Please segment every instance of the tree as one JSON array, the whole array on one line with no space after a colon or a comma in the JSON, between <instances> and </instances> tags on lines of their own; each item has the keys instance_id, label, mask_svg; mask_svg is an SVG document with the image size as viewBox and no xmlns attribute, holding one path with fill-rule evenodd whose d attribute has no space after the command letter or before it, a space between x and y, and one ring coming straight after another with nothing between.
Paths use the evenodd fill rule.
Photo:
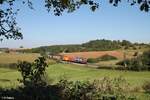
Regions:
<instances>
[{"instance_id":1,"label":"tree","mask_svg":"<svg viewBox=\"0 0 150 100\"><path fill-rule=\"evenodd\" d=\"M19 10L19 8L17 9L13 9L13 6L16 1L17 3L17 0L0 0L0 40L2 41L4 38L9 39L23 39L23 36L21 32L20 33L20 29L17 25L16 18L16 16ZM63 12L67 11L69 13L74 11L78 9L83 5L88 5L92 11L95 11L99 6L99 4L98 3L91 0L44 0L45 2L45 7L46 7L48 12L50 12L52 9L54 13L54 15L58 16L62 15ZM128 3L132 5L136 5L136 4L140 6L140 10L143 11L148 12L149 10L150 4L150 0L127 0ZM34 9L32 5L34 0L22 0L23 5L24 4L27 4L29 8ZM109 3L112 4L114 5L112 6L118 6L119 3L122 3L120 2L125 0L109 0Z\"/></svg>"},{"instance_id":2,"label":"tree","mask_svg":"<svg viewBox=\"0 0 150 100\"><path fill-rule=\"evenodd\" d=\"M45 70L47 66L48 68L47 62L46 64L46 59L44 57L40 57L37 59L32 63L24 61L20 61L17 66L18 70L21 74L22 78L23 79L19 81L21 82L25 85L23 86L36 86L45 85L46 83L46 81L42 79L45 77Z\"/></svg>"},{"instance_id":3,"label":"tree","mask_svg":"<svg viewBox=\"0 0 150 100\"><path fill-rule=\"evenodd\" d=\"M21 44L20 48L24 48Z\"/></svg>"}]
</instances>

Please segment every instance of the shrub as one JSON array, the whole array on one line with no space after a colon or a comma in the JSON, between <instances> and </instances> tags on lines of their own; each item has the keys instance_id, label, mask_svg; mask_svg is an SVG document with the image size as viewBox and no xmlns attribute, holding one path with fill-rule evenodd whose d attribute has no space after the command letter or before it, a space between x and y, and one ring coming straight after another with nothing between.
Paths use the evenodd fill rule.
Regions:
<instances>
[{"instance_id":1,"label":"shrub","mask_svg":"<svg viewBox=\"0 0 150 100\"><path fill-rule=\"evenodd\" d=\"M141 57L141 59L144 65L150 66L150 50L145 52L144 52Z\"/></svg>"},{"instance_id":2,"label":"shrub","mask_svg":"<svg viewBox=\"0 0 150 100\"><path fill-rule=\"evenodd\" d=\"M117 63L117 65L121 65L126 67L124 67L126 70L141 71L144 70L148 70L148 66L144 65L143 64L141 60L139 59L129 59L131 60L127 59L129 60L124 60ZM126 66L124 65L126 64Z\"/></svg>"},{"instance_id":3,"label":"shrub","mask_svg":"<svg viewBox=\"0 0 150 100\"><path fill-rule=\"evenodd\" d=\"M150 70L150 51L147 51L145 52L141 55L136 58L128 59L118 62L117 65L120 65L125 66L126 63L126 69L130 70L139 71L146 70Z\"/></svg>"},{"instance_id":4,"label":"shrub","mask_svg":"<svg viewBox=\"0 0 150 100\"><path fill-rule=\"evenodd\" d=\"M127 59L120 61L115 64L118 65L124 66L125 64L129 65L131 61L130 59Z\"/></svg>"},{"instance_id":5,"label":"shrub","mask_svg":"<svg viewBox=\"0 0 150 100\"><path fill-rule=\"evenodd\" d=\"M89 63L95 63L99 62L97 58L88 58L87 61Z\"/></svg>"},{"instance_id":6,"label":"shrub","mask_svg":"<svg viewBox=\"0 0 150 100\"><path fill-rule=\"evenodd\" d=\"M145 92L150 93L150 81L146 81L143 85L144 86L142 86L145 91Z\"/></svg>"},{"instance_id":7,"label":"shrub","mask_svg":"<svg viewBox=\"0 0 150 100\"><path fill-rule=\"evenodd\" d=\"M84 82L76 81L76 82L64 80L60 80L58 84L57 84L61 89L61 95L63 100L126 100L130 98L133 100L137 99L133 97L128 94L129 89L129 85L124 78L120 77L112 79L111 79L108 77L104 77L103 79L99 80L95 80L94 82L90 82L88 81Z\"/></svg>"},{"instance_id":8,"label":"shrub","mask_svg":"<svg viewBox=\"0 0 150 100\"><path fill-rule=\"evenodd\" d=\"M3 97L11 97L15 99L16 100L135 100L136 98L128 93L130 90L129 85L123 77L119 77L112 79L109 78L109 77L105 77L99 80L96 80L92 82L88 81L74 81L76 82L66 80L64 79L60 80L56 85L52 85L33 87L21 87L13 89L1 89L0 87L0 96Z\"/></svg>"},{"instance_id":9,"label":"shrub","mask_svg":"<svg viewBox=\"0 0 150 100\"><path fill-rule=\"evenodd\" d=\"M59 94L57 87L53 86L41 86L39 87L23 87L7 89L0 88L0 94L1 100L61 100L58 94Z\"/></svg>"},{"instance_id":10,"label":"shrub","mask_svg":"<svg viewBox=\"0 0 150 100\"><path fill-rule=\"evenodd\" d=\"M104 55L104 56L97 58L101 61L106 61L113 60L117 60L117 58L113 56L109 55Z\"/></svg>"},{"instance_id":11,"label":"shrub","mask_svg":"<svg viewBox=\"0 0 150 100\"><path fill-rule=\"evenodd\" d=\"M138 52L135 52L133 55L134 57L138 56Z\"/></svg>"},{"instance_id":12,"label":"shrub","mask_svg":"<svg viewBox=\"0 0 150 100\"><path fill-rule=\"evenodd\" d=\"M87 61L89 63L96 63L100 61L106 61L113 60L117 60L117 58L113 56L109 55L104 55L104 56L96 58L88 58Z\"/></svg>"},{"instance_id":13,"label":"shrub","mask_svg":"<svg viewBox=\"0 0 150 100\"><path fill-rule=\"evenodd\" d=\"M37 59L32 63L24 61L19 62L17 67L18 69L18 71L20 71L22 76L22 80L19 81L21 82L25 85L23 86L31 86L31 87L44 85L46 84L45 77L45 70L47 66L48 68L47 62L46 64L46 60L44 57L40 57Z\"/></svg>"},{"instance_id":14,"label":"shrub","mask_svg":"<svg viewBox=\"0 0 150 100\"><path fill-rule=\"evenodd\" d=\"M125 46L124 48L125 50L129 49L129 46Z\"/></svg>"}]
</instances>

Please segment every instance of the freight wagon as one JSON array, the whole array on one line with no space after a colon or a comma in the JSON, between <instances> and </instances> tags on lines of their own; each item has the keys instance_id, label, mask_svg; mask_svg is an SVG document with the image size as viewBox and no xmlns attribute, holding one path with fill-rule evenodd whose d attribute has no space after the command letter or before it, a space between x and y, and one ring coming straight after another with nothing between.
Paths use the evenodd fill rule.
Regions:
<instances>
[{"instance_id":1,"label":"freight wagon","mask_svg":"<svg viewBox=\"0 0 150 100\"><path fill-rule=\"evenodd\" d=\"M73 57L67 56L63 56L62 59L64 61L77 63L86 64L87 63L87 59L80 57Z\"/></svg>"}]
</instances>

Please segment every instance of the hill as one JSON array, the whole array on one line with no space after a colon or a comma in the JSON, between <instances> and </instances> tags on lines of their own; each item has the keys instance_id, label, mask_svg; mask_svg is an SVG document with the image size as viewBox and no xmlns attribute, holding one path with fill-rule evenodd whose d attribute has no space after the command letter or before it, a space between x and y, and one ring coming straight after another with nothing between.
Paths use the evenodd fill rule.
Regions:
<instances>
[{"instance_id":1,"label":"hill","mask_svg":"<svg viewBox=\"0 0 150 100\"><path fill-rule=\"evenodd\" d=\"M125 50L129 49L133 50L146 48L150 48L150 45L149 44L139 43L133 43L129 41L125 40L119 41L121 40L108 40L102 39L100 40L92 40L88 42L81 44L60 45L44 46L30 49L18 50L21 52L36 53L40 53L47 52L52 54L63 53L80 52L96 51L108 51L121 49L125 49Z\"/></svg>"}]
</instances>

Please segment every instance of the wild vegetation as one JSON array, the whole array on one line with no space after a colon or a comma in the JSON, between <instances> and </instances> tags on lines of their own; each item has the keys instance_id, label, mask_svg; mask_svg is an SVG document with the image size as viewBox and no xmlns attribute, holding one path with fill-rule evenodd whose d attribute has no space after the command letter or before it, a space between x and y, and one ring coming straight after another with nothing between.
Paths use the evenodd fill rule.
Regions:
<instances>
[{"instance_id":1,"label":"wild vegetation","mask_svg":"<svg viewBox=\"0 0 150 100\"><path fill-rule=\"evenodd\" d=\"M104 78L100 80L96 80L93 82L88 82L90 81L84 82L77 81L75 82L64 80L60 80L58 84L58 86L62 89L62 93L61 94L63 99L68 100L98 100L96 99L105 100L113 99L116 100L126 100L131 99L135 100L137 99L133 96L126 93L129 91L128 86L128 84L125 79L121 78L121 77L113 79L107 78L109 77L104 77Z\"/></svg>"},{"instance_id":2,"label":"wild vegetation","mask_svg":"<svg viewBox=\"0 0 150 100\"><path fill-rule=\"evenodd\" d=\"M103 56L96 58L89 58L88 57L87 62L92 63L97 63L101 61L108 61L113 60L117 60L117 58L113 56L109 55L103 55Z\"/></svg>"},{"instance_id":3,"label":"wild vegetation","mask_svg":"<svg viewBox=\"0 0 150 100\"><path fill-rule=\"evenodd\" d=\"M146 81L143 85L144 86L142 86L145 91L145 92L150 94L150 81Z\"/></svg>"},{"instance_id":4,"label":"wild vegetation","mask_svg":"<svg viewBox=\"0 0 150 100\"><path fill-rule=\"evenodd\" d=\"M125 69L137 71L148 70L149 72L150 68L150 51L145 51L143 54L135 58L130 59L126 59L122 61L117 63L119 65L125 66L126 68Z\"/></svg>"}]
</instances>

